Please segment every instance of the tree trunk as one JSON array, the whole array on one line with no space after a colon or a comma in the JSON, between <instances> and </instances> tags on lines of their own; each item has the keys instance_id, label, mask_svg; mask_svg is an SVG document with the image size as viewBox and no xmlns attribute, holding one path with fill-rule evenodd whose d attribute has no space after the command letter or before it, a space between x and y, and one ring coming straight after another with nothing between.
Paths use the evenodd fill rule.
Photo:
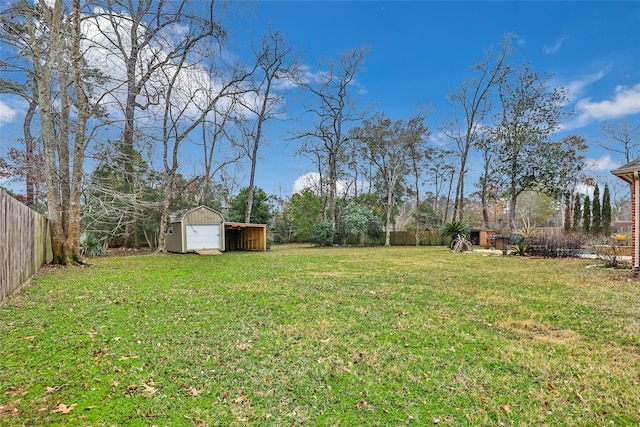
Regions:
<instances>
[{"instance_id":1,"label":"tree trunk","mask_svg":"<svg viewBox=\"0 0 640 427\"><path fill-rule=\"evenodd\" d=\"M37 202L36 199L36 179L34 171L36 167L35 158L35 146L31 130L31 124L37 108L37 103L35 99L31 99L29 106L24 119L23 126L26 157L26 171L25 175L26 191L26 200L28 206L35 206Z\"/></svg>"},{"instance_id":2,"label":"tree trunk","mask_svg":"<svg viewBox=\"0 0 640 427\"><path fill-rule=\"evenodd\" d=\"M170 205L171 195L173 191L175 183L175 175L173 171L169 171L167 175L167 180L165 185L165 189L161 213L160 218L160 227L158 241L158 245L157 252L166 252L166 231L168 224L168 218L170 211Z\"/></svg>"},{"instance_id":3,"label":"tree trunk","mask_svg":"<svg viewBox=\"0 0 640 427\"><path fill-rule=\"evenodd\" d=\"M80 24L80 0L73 0L73 34L72 53L73 75L73 86L76 96L77 114L74 138L73 167L69 189L69 214L66 239L64 245L65 263L68 264L81 262L80 247L79 243L81 231L81 206L80 199L82 192L82 182L85 147L85 135L89 114L89 101L85 92L81 74L82 64L82 54L80 50L81 29Z\"/></svg>"},{"instance_id":4,"label":"tree trunk","mask_svg":"<svg viewBox=\"0 0 640 427\"><path fill-rule=\"evenodd\" d=\"M416 246L420 246L420 201L419 184L419 180L416 168L414 166L415 178L416 199L415 218L415 234Z\"/></svg>"},{"instance_id":5,"label":"tree trunk","mask_svg":"<svg viewBox=\"0 0 640 427\"><path fill-rule=\"evenodd\" d=\"M468 150L466 150L461 157L461 162L459 175L458 180L456 187L456 193L454 203L452 219L454 221L463 221L464 215L463 211L464 209L464 180L466 172L466 165Z\"/></svg>"},{"instance_id":6,"label":"tree trunk","mask_svg":"<svg viewBox=\"0 0 640 427\"><path fill-rule=\"evenodd\" d=\"M385 238L385 246L391 246L390 240L391 224L392 211L393 195L393 191L389 191L387 195L387 206L386 215Z\"/></svg>"},{"instance_id":7,"label":"tree trunk","mask_svg":"<svg viewBox=\"0 0 640 427\"><path fill-rule=\"evenodd\" d=\"M56 58L61 57L60 46L60 24L62 17L62 1L58 0L55 3L51 17L51 34L48 45L48 51L43 62L35 61L35 77L38 83L37 87L38 103L40 108L41 126L41 133L44 147L45 159L48 216L52 240L53 264L65 264L63 245L66 239L64 228L61 202L59 174L57 160L57 152L58 142L54 127L54 114L52 102L52 95L50 91L53 71L56 67ZM35 39L36 35L30 35Z\"/></svg>"},{"instance_id":8,"label":"tree trunk","mask_svg":"<svg viewBox=\"0 0 640 427\"><path fill-rule=\"evenodd\" d=\"M490 226L489 215L489 211L487 203L487 197L485 192L484 191L481 193L481 197L482 211L484 228L489 230Z\"/></svg>"},{"instance_id":9,"label":"tree trunk","mask_svg":"<svg viewBox=\"0 0 640 427\"><path fill-rule=\"evenodd\" d=\"M450 197L452 192L453 182L453 173L450 180L449 179L449 184L447 193L447 197L445 207L445 209L442 222L443 224L448 222L448 217L450 204L451 200Z\"/></svg>"},{"instance_id":10,"label":"tree trunk","mask_svg":"<svg viewBox=\"0 0 640 427\"><path fill-rule=\"evenodd\" d=\"M336 205L337 183L337 164L336 153L331 152L329 156L329 201L328 199L329 207L329 218L332 224L332 232L335 233L336 229L336 214L335 209Z\"/></svg>"},{"instance_id":11,"label":"tree trunk","mask_svg":"<svg viewBox=\"0 0 640 427\"><path fill-rule=\"evenodd\" d=\"M513 193L510 199L509 206L509 221L510 229L512 234L516 232L517 230L516 216L516 212L517 194Z\"/></svg>"}]
</instances>

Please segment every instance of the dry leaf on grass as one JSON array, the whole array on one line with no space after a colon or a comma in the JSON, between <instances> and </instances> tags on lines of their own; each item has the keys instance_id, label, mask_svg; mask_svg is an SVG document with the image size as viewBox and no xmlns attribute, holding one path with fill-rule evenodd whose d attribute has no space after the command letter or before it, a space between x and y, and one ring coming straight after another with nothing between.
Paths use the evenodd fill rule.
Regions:
<instances>
[{"instance_id":1,"label":"dry leaf on grass","mask_svg":"<svg viewBox=\"0 0 640 427\"><path fill-rule=\"evenodd\" d=\"M67 406L66 404L62 403L60 403L56 408L51 411L53 413L69 414L77 405L76 403Z\"/></svg>"},{"instance_id":2,"label":"dry leaf on grass","mask_svg":"<svg viewBox=\"0 0 640 427\"><path fill-rule=\"evenodd\" d=\"M157 392L157 388L155 387L150 386L146 384L142 384L142 385L144 388L143 393L149 395L155 394Z\"/></svg>"},{"instance_id":3,"label":"dry leaf on grass","mask_svg":"<svg viewBox=\"0 0 640 427\"><path fill-rule=\"evenodd\" d=\"M58 391L62 388L66 386L66 384L61 385L52 387L48 386L47 385L45 393L47 394L51 394Z\"/></svg>"},{"instance_id":4,"label":"dry leaf on grass","mask_svg":"<svg viewBox=\"0 0 640 427\"><path fill-rule=\"evenodd\" d=\"M4 394L7 396L15 396L23 394L27 393L26 392L24 388L14 386L10 386L5 390Z\"/></svg>"},{"instance_id":5,"label":"dry leaf on grass","mask_svg":"<svg viewBox=\"0 0 640 427\"><path fill-rule=\"evenodd\" d=\"M20 403L20 399L17 400L12 402L5 402L1 404L0 405L0 416L9 415L16 415L20 412L19 411L17 407Z\"/></svg>"},{"instance_id":6,"label":"dry leaf on grass","mask_svg":"<svg viewBox=\"0 0 640 427\"><path fill-rule=\"evenodd\" d=\"M186 396L191 397L195 397L202 393L203 389L201 389L199 390L194 387L192 387L187 391Z\"/></svg>"}]
</instances>

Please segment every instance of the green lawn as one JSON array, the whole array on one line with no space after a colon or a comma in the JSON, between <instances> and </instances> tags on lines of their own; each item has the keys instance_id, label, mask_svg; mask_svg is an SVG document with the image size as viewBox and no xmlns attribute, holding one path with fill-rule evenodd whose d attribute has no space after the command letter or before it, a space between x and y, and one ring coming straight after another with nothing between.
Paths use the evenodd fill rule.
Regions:
<instances>
[{"instance_id":1,"label":"green lawn","mask_svg":"<svg viewBox=\"0 0 640 427\"><path fill-rule=\"evenodd\" d=\"M277 247L266 253L231 252L221 256L155 255L94 259L88 268L52 269L35 277L32 284L0 308L0 425L149 426L183 426L250 425L271 426L333 425L353 426L444 425L549 426L640 425L640 283L626 280L630 272L585 267L594 261L537 259L475 254L452 254L442 247L346 248Z\"/></svg>"}]
</instances>

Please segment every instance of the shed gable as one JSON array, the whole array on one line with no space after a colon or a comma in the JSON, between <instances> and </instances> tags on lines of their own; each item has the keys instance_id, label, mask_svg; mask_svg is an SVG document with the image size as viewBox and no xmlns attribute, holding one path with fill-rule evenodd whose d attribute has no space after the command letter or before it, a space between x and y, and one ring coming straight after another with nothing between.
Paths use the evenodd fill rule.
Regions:
<instances>
[{"instance_id":1,"label":"shed gable","mask_svg":"<svg viewBox=\"0 0 640 427\"><path fill-rule=\"evenodd\" d=\"M186 212L182 220L183 224L222 224L224 220L221 214L216 211L205 206L201 206Z\"/></svg>"}]
</instances>

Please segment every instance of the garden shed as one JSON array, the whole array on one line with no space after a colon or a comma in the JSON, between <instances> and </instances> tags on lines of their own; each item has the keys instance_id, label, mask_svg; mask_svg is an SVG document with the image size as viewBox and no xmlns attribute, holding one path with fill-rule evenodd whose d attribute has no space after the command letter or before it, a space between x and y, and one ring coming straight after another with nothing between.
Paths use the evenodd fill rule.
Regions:
<instances>
[{"instance_id":1,"label":"garden shed","mask_svg":"<svg viewBox=\"0 0 640 427\"><path fill-rule=\"evenodd\" d=\"M634 272L640 270L640 157L615 170L611 171L612 174L628 182L631 186L632 221L632 244L633 248L632 255L632 263Z\"/></svg>"},{"instance_id":2,"label":"garden shed","mask_svg":"<svg viewBox=\"0 0 640 427\"><path fill-rule=\"evenodd\" d=\"M225 235L224 218L219 212L206 206L201 206L191 209L173 212L169 217L166 233L166 247L167 251L180 253L186 253L201 250L207 250L216 249L224 252Z\"/></svg>"},{"instance_id":3,"label":"garden shed","mask_svg":"<svg viewBox=\"0 0 640 427\"><path fill-rule=\"evenodd\" d=\"M477 229L475 228L470 230L470 240L474 246L475 245L482 247L488 247L492 246L495 239L496 234L496 230L484 229Z\"/></svg>"},{"instance_id":4,"label":"garden shed","mask_svg":"<svg viewBox=\"0 0 640 427\"><path fill-rule=\"evenodd\" d=\"M262 224L254 224L230 222L225 222L225 247L227 251L237 250L256 251L267 251L267 246L266 225Z\"/></svg>"}]
</instances>

